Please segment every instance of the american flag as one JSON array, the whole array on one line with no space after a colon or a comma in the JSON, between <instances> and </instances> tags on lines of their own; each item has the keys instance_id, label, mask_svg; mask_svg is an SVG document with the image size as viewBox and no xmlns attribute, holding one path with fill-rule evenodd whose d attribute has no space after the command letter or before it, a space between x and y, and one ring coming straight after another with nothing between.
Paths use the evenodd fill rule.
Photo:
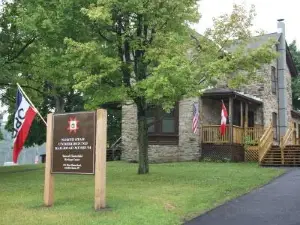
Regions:
<instances>
[{"instance_id":1,"label":"american flag","mask_svg":"<svg viewBox=\"0 0 300 225\"><path fill-rule=\"evenodd\" d=\"M192 127L193 133L195 133L196 135L197 131L199 118L199 105L198 103L194 103L193 106L193 116Z\"/></svg>"}]
</instances>

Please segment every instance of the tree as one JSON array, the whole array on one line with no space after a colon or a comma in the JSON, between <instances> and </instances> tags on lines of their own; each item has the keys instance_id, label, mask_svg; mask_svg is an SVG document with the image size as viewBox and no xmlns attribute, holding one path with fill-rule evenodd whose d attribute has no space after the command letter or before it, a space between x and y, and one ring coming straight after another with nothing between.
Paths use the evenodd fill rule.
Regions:
<instances>
[{"instance_id":1,"label":"tree","mask_svg":"<svg viewBox=\"0 0 300 225\"><path fill-rule=\"evenodd\" d=\"M295 76L297 77L292 78L292 95L293 107L298 110L300 109L300 99L299 101L300 95L300 80L299 76ZM289 45L289 49L292 56L292 58L298 71L300 71L300 52L297 48L297 45L295 40Z\"/></svg>"},{"instance_id":2,"label":"tree","mask_svg":"<svg viewBox=\"0 0 300 225\"><path fill-rule=\"evenodd\" d=\"M64 54L66 47L64 40L65 37L71 37L77 40L83 40L85 36L84 34L88 35L88 30L82 23L84 19L76 20L77 17L86 17L79 11L86 1L64 1L62 4L57 1L48 2L42 1L29 1L17 0L12 3L6 3L0 21L2 31L0 35L1 42L0 46L1 50L0 57L3 66L1 67L3 76L0 79L0 87L4 92L0 99L9 107L10 116L6 128L10 131L12 128L15 106L16 83L19 82L44 117L50 111L61 112L80 111L84 110L84 102L82 94L73 88L74 85L73 74L68 66L68 60ZM30 146L34 144L41 144L45 142L45 126L41 120L37 116L32 125L25 146Z\"/></svg>"},{"instance_id":3,"label":"tree","mask_svg":"<svg viewBox=\"0 0 300 225\"><path fill-rule=\"evenodd\" d=\"M5 128L12 132L15 106L16 83L19 82L32 101L39 110L44 118L49 111L62 112L66 112L83 111L85 102L83 93L73 88L75 82L73 78L74 71L72 67L68 65L69 60L65 53L67 47L64 41L65 36L75 40L82 41L93 32L93 27L88 26L83 22L89 18L80 12L81 7L87 6L94 1L64 1L64 2L52 0L51 2L23 0L17 0L12 3L8 2L4 4L3 10L0 17L0 25L1 29L0 36L0 63L1 67L0 88L3 92L0 97L3 103L9 106L9 110L10 115ZM36 117L31 127L30 132L25 144L26 147L43 144L45 142L46 132L45 126L39 117ZM120 137L120 112L117 110L108 109L108 141L110 145Z\"/></svg>"},{"instance_id":4,"label":"tree","mask_svg":"<svg viewBox=\"0 0 300 225\"><path fill-rule=\"evenodd\" d=\"M257 71L263 63L268 63L277 56L272 49L274 41L270 41L257 49L247 49L247 44L253 39L250 31L254 14L254 9L247 11L242 6L234 5L232 15L224 15L214 21L214 27L206 31L204 35L199 35L190 28L189 24L198 22L199 17L197 4L196 0L183 1L179 0L168 1L162 0L155 1L143 0L138 1L134 0L119 1L115 0L100 0L96 3L81 10L83 14L88 16L95 29L88 42L78 41L70 38L66 38L71 65L79 70L74 74L77 81L75 88L83 92L89 98L87 107L93 108L100 104L108 102L120 102L124 104L133 104L137 107L138 130L139 162L138 174L144 174L149 172L148 157L148 147L146 111L152 105L162 106L165 111L170 110L177 101L184 97L193 96L199 96L199 91L218 80L224 80L229 86L234 87L248 82L255 77ZM234 43L235 49L231 48Z\"/></svg>"}]
</instances>

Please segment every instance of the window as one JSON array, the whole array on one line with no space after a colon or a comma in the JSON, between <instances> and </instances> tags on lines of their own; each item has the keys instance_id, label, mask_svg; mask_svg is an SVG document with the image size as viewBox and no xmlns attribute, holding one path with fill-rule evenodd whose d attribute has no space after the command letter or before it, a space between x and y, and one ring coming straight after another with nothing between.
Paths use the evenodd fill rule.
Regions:
<instances>
[{"instance_id":1,"label":"window","mask_svg":"<svg viewBox=\"0 0 300 225\"><path fill-rule=\"evenodd\" d=\"M277 93L277 82L276 69L273 65L271 68L271 73L272 89L272 93L275 94Z\"/></svg>"},{"instance_id":2,"label":"window","mask_svg":"<svg viewBox=\"0 0 300 225\"><path fill-rule=\"evenodd\" d=\"M178 143L178 105L177 103L172 111L168 113L164 112L161 108L153 107L151 107L147 112L146 117L147 115L147 120L150 125L148 129L148 136L149 144L164 144L177 145Z\"/></svg>"}]
</instances>

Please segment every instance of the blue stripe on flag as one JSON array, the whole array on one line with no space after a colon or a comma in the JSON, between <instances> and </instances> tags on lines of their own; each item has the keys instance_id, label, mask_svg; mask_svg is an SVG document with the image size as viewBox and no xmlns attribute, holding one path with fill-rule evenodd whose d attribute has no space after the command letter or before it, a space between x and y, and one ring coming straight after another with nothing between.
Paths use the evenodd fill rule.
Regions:
<instances>
[{"instance_id":1,"label":"blue stripe on flag","mask_svg":"<svg viewBox=\"0 0 300 225\"><path fill-rule=\"evenodd\" d=\"M17 91L16 102L16 109L17 111L22 101L22 94L19 89L19 87Z\"/></svg>"}]
</instances>

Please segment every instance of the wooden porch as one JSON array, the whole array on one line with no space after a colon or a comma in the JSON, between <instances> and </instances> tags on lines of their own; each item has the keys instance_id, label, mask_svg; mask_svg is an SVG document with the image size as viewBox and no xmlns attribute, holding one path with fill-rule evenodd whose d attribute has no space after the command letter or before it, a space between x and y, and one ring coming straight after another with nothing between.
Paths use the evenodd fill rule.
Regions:
<instances>
[{"instance_id":1,"label":"wooden porch","mask_svg":"<svg viewBox=\"0 0 300 225\"><path fill-rule=\"evenodd\" d=\"M222 161L244 161L250 157L250 161L254 160L258 161L258 153L257 148L259 140L264 132L262 108L262 102L256 99L228 89L218 89L205 93L201 98L200 105L200 122L201 156L203 160ZM222 102L224 102L228 113L228 117L226 131L224 135L220 135L220 115ZM245 145L250 146L246 152L244 148ZM254 149L255 151L249 152Z\"/></svg>"},{"instance_id":2,"label":"wooden porch","mask_svg":"<svg viewBox=\"0 0 300 225\"><path fill-rule=\"evenodd\" d=\"M220 133L220 125L203 125L201 130L202 130L201 136L202 144L201 143L202 151L202 159L209 158L214 161L219 161L217 160L226 161L258 161L258 144L261 137L264 132L264 128L262 126L250 127L241 127L233 125L234 126L227 125L225 135L222 136Z\"/></svg>"},{"instance_id":3,"label":"wooden porch","mask_svg":"<svg viewBox=\"0 0 300 225\"><path fill-rule=\"evenodd\" d=\"M250 142L252 142L248 144L257 145L259 140L264 132L264 128L262 126L250 127L243 127L232 125L232 127L229 125L226 126L226 130L225 135L221 136L220 131L220 125L203 125L202 128L202 143L219 144L226 143L243 144L246 142L244 141Z\"/></svg>"}]
</instances>

